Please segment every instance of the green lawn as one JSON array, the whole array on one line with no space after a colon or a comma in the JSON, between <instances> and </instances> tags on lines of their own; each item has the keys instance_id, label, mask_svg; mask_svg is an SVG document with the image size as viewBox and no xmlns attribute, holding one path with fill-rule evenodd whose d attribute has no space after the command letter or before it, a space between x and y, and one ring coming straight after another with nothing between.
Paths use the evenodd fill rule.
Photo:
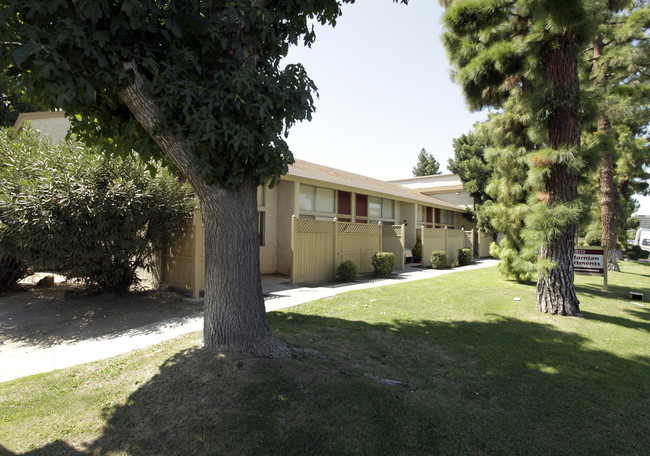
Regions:
<instances>
[{"instance_id":1,"label":"green lawn","mask_svg":"<svg viewBox=\"0 0 650 456\"><path fill-rule=\"evenodd\" d=\"M215 356L197 348L198 333L100 362L0 384L0 453L40 455L58 454L165 455L213 454L226 455L314 455L515 454L618 455L647 454L650 441L650 264L622 262L622 273L610 273L608 294L602 291L602 278L580 276L575 278L584 319L544 315L535 311L535 287L502 280L495 268L455 273L428 280L353 292L269 314L270 325L277 336L295 344L315 349L329 357L284 361ZM644 292L645 301L629 301L629 290ZM386 386L368 377L402 381L398 386Z\"/></svg>"}]
</instances>

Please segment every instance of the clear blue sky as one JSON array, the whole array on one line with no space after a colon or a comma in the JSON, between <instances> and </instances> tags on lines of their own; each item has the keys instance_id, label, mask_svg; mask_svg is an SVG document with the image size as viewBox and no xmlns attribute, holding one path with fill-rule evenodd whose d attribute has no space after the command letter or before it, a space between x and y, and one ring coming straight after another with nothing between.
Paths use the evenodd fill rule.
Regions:
<instances>
[{"instance_id":1,"label":"clear blue sky","mask_svg":"<svg viewBox=\"0 0 650 456\"><path fill-rule=\"evenodd\" d=\"M445 52L440 40L440 20L442 9L436 0L410 0L409 5L396 4L389 0L357 0L355 4L345 6L335 28L316 25L316 41L312 48L293 47L285 62L301 62L318 88L319 95L312 121L295 125L290 131L288 143L296 158L384 180L411 177L420 150L424 148L440 162L442 172L447 172L447 160L453 156L453 139L471 130L474 123L487 118L487 112L470 112L467 108L459 87L451 81ZM644 197L639 214L650 214L650 197Z\"/></svg>"}]
</instances>

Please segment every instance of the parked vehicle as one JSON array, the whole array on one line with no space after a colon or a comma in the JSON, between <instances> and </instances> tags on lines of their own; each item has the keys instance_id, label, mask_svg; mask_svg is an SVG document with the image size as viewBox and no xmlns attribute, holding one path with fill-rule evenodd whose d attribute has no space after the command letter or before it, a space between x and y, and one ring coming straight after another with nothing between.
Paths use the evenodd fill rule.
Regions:
<instances>
[{"instance_id":1,"label":"parked vehicle","mask_svg":"<svg viewBox=\"0 0 650 456\"><path fill-rule=\"evenodd\" d=\"M637 230L635 241L635 245L640 246L642 250L650 251L650 229L646 228L641 228Z\"/></svg>"}]
</instances>

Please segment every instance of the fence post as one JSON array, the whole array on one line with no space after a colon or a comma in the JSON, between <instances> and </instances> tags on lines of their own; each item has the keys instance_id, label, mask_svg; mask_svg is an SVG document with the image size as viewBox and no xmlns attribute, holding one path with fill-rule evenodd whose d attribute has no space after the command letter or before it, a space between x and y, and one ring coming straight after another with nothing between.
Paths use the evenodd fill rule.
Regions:
<instances>
[{"instance_id":1,"label":"fence post","mask_svg":"<svg viewBox=\"0 0 650 456\"><path fill-rule=\"evenodd\" d=\"M383 231L382 222L380 221L378 221L379 231L379 251L382 252L383 250Z\"/></svg>"},{"instance_id":2,"label":"fence post","mask_svg":"<svg viewBox=\"0 0 650 456\"><path fill-rule=\"evenodd\" d=\"M481 231L479 228L477 231L477 235L478 253L478 258L481 258L481 243L482 245L481 238Z\"/></svg>"},{"instance_id":3,"label":"fence post","mask_svg":"<svg viewBox=\"0 0 650 456\"><path fill-rule=\"evenodd\" d=\"M199 208L194 210L193 217L193 227L195 235L195 242L193 256L194 254L194 286L192 292L192 298L199 298L200 294L201 288L205 288L205 284L200 282L203 271L202 269L205 269L205 260L201 261L205 256L205 251L204 228L202 224L202 215Z\"/></svg>"},{"instance_id":4,"label":"fence post","mask_svg":"<svg viewBox=\"0 0 650 456\"><path fill-rule=\"evenodd\" d=\"M472 258L473 259L478 256L475 253L475 231L473 228L471 231L470 244L471 248Z\"/></svg>"},{"instance_id":5,"label":"fence post","mask_svg":"<svg viewBox=\"0 0 650 456\"><path fill-rule=\"evenodd\" d=\"M333 253L334 257L333 261L334 269L333 274L334 272L334 277L336 277L336 269L338 265L338 221L337 217L334 217L333 220L334 237L333 238L333 249L334 249Z\"/></svg>"},{"instance_id":6,"label":"fence post","mask_svg":"<svg viewBox=\"0 0 650 456\"><path fill-rule=\"evenodd\" d=\"M406 262L404 254L405 244L405 235L406 225L404 222L401 226L400 244L401 246L402 251L401 258L401 265L402 265L401 269L405 269L405 262Z\"/></svg>"},{"instance_id":7,"label":"fence post","mask_svg":"<svg viewBox=\"0 0 650 456\"><path fill-rule=\"evenodd\" d=\"M444 226L444 237L445 253L447 253L448 249L448 230L447 232L448 227L446 226ZM448 260L451 261L451 259Z\"/></svg>"},{"instance_id":8,"label":"fence post","mask_svg":"<svg viewBox=\"0 0 650 456\"><path fill-rule=\"evenodd\" d=\"M291 270L291 283L295 283L296 275L296 257L295 248L296 226L296 216L294 213L291 220L291 237L290 242L292 259L291 262L292 263Z\"/></svg>"}]
</instances>

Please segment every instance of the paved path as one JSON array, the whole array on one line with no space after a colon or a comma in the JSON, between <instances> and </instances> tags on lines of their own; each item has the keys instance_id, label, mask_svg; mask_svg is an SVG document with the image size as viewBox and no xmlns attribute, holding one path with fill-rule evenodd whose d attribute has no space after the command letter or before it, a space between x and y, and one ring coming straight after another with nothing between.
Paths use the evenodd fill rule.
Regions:
<instances>
[{"instance_id":1,"label":"paved path","mask_svg":"<svg viewBox=\"0 0 650 456\"><path fill-rule=\"evenodd\" d=\"M203 315L200 313L189 317L169 319L126 331L83 341L62 344L46 348L32 347L23 347L0 352L0 382L99 360L149 346L188 333L203 330ZM438 270L408 267L391 279L360 281L351 285L329 283L305 286L288 283L285 278L263 276L262 282L267 312L290 307L310 301L321 299L345 292L419 280L456 272L493 266L497 264L498 260L486 259L461 268L450 270Z\"/></svg>"}]
</instances>

